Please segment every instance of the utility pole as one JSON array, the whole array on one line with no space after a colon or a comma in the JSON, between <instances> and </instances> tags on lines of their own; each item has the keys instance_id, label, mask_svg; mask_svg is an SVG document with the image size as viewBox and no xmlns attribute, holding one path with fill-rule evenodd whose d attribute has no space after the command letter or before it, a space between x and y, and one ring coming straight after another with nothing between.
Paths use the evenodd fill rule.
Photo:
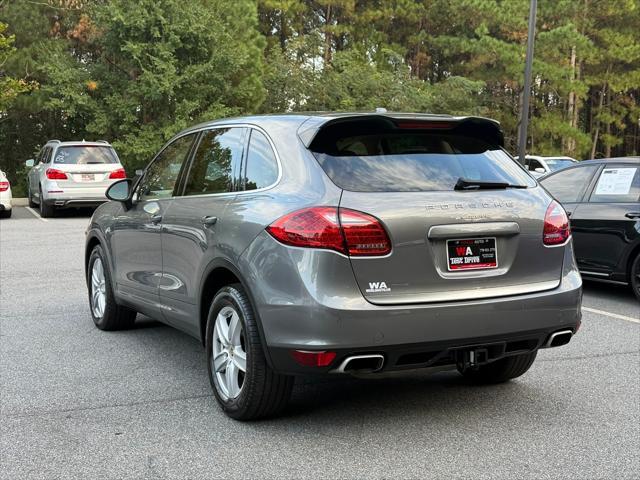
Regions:
<instances>
[{"instance_id":1,"label":"utility pole","mask_svg":"<svg viewBox=\"0 0 640 480\"><path fill-rule=\"evenodd\" d=\"M534 47L535 32L537 8L537 0L531 0L530 5L528 33L527 46L524 76L524 86L520 121L518 150L519 162L525 164L525 156L527 135L529 114L529 108L531 88L532 66Z\"/></svg>"}]
</instances>

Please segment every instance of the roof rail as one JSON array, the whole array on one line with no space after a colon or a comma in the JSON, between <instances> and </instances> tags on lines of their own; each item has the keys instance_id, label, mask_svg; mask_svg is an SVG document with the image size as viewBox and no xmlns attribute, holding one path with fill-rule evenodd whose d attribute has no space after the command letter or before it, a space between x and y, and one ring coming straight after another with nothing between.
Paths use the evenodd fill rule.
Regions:
<instances>
[{"instance_id":1,"label":"roof rail","mask_svg":"<svg viewBox=\"0 0 640 480\"><path fill-rule=\"evenodd\" d=\"M100 143L109 144L109 142L105 140L97 140L96 143Z\"/></svg>"},{"instance_id":2,"label":"roof rail","mask_svg":"<svg viewBox=\"0 0 640 480\"><path fill-rule=\"evenodd\" d=\"M47 143L61 143L61 141L57 139L54 139L47 141Z\"/></svg>"}]
</instances>

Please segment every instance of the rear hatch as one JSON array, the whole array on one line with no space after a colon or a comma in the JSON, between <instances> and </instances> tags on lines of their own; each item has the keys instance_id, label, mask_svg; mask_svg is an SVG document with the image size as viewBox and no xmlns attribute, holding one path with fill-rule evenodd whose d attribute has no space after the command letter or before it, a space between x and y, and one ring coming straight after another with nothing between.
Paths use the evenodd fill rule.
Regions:
<instances>
[{"instance_id":1,"label":"rear hatch","mask_svg":"<svg viewBox=\"0 0 640 480\"><path fill-rule=\"evenodd\" d=\"M57 180L58 185L63 189L78 188L107 187L118 178L124 178L123 173L115 178L109 178L113 173L122 169L121 165L115 152L112 147L105 145L66 145L58 147L54 155L51 168L66 173L66 180Z\"/></svg>"},{"instance_id":2,"label":"rear hatch","mask_svg":"<svg viewBox=\"0 0 640 480\"><path fill-rule=\"evenodd\" d=\"M521 167L501 149L502 137L497 123L485 119L441 120L422 121L373 116L337 120L323 125L309 147L327 174L343 191L339 207L361 211L377 217L385 227L392 243L392 253L383 257L351 257L352 268L363 295L374 304L398 304L469 300L526 293L552 289L559 285L562 270L563 248L548 248L542 242L545 213L550 202L549 197Z\"/></svg>"}]
</instances>

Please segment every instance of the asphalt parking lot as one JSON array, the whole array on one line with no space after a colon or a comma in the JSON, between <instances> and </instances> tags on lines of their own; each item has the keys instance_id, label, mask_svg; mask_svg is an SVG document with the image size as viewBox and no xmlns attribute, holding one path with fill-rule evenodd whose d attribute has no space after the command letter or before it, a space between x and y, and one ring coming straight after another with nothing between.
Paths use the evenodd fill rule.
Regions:
<instances>
[{"instance_id":1,"label":"asphalt parking lot","mask_svg":"<svg viewBox=\"0 0 640 480\"><path fill-rule=\"evenodd\" d=\"M252 423L238 423L226 417L214 402L206 374L204 352L197 340L143 317L132 331L103 333L92 325L83 275L84 232L90 212L71 213L45 221L26 208L16 208L12 219L0 221L0 478L354 478L640 478L640 306L628 289L591 283L585 286L583 328L568 346L542 351L528 374L506 385L479 388L466 385L457 374L409 375L389 379L363 380L335 378L298 381L292 403L283 417Z\"/></svg>"}]
</instances>

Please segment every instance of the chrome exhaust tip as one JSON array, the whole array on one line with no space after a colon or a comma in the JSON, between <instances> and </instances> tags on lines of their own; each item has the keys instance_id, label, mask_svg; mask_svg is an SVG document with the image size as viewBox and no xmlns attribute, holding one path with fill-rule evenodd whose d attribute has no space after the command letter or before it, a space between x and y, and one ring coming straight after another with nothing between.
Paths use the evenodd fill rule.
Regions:
<instances>
[{"instance_id":1,"label":"chrome exhaust tip","mask_svg":"<svg viewBox=\"0 0 640 480\"><path fill-rule=\"evenodd\" d=\"M573 335L573 331L568 329L562 330L552 333L549 337L547 341L544 346L546 348L556 347L565 345L569 343Z\"/></svg>"},{"instance_id":2,"label":"chrome exhaust tip","mask_svg":"<svg viewBox=\"0 0 640 480\"><path fill-rule=\"evenodd\" d=\"M381 354L369 354L367 355L356 355L345 358L337 368L332 371L332 373L338 373L365 372L372 373L381 370L384 364L384 356Z\"/></svg>"}]
</instances>

